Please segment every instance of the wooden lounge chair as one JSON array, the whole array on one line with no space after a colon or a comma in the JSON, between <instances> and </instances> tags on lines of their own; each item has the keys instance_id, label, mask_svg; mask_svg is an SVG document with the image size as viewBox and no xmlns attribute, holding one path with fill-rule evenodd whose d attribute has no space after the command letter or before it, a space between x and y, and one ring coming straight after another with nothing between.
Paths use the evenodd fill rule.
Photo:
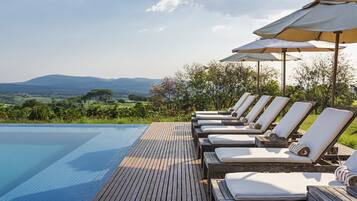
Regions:
<instances>
[{"instance_id":1,"label":"wooden lounge chair","mask_svg":"<svg viewBox=\"0 0 357 201\"><path fill-rule=\"evenodd\" d=\"M193 132L194 139L195 143L198 143L198 138L206 138L212 134L243 134L260 135L267 131L269 127L276 119L280 113L285 107L289 103L290 98L284 97L275 97L274 99L263 113L258 119L255 123L262 125L260 129L249 128L249 125L231 126L203 126L200 128L195 128Z\"/></svg>"},{"instance_id":2,"label":"wooden lounge chair","mask_svg":"<svg viewBox=\"0 0 357 201\"><path fill-rule=\"evenodd\" d=\"M250 200L306 200L307 196L307 186L331 186L337 188L345 187L345 185L339 181L337 181L334 173L330 172L326 173L308 172L282 173L269 173L247 172L242 172L227 174L224 179L211 179L211 197L216 201ZM357 152L356 150L345 163L345 167L352 169L356 168Z\"/></svg>"},{"instance_id":3,"label":"wooden lounge chair","mask_svg":"<svg viewBox=\"0 0 357 201\"><path fill-rule=\"evenodd\" d=\"M271 132L275 134L280 138L273 138L265 137L265 134L261 135L218 135L209 135L208 138L200 138L197 148L198 156L201 157L203 152L211 152L215 150L215 148L222 147L253 147L257 146L270 147L288 147L288 141L299 128L302 123L311 112L314 108L315 102L295 102L281 120L274 128ZM257 142L255 141L260 139L267 140L271 141L269 143Z\"/></svg>"},{"instance_id":4,"label":"wooden lounge chair","mask_svg":"<svg viewBox=\"0 0 357 201\"><path fill-rule=\"evenodd\" d=\"M323 160L323 156L337 141L339 137L350 124L356 116L356 111L343 110L332 108L326 108L299 141L304 145L309 147L311 151L308 157L298 156L290 152L288 148L218 148L213 152L208 152L204 153L204 159L202 164L204 172L204 176L207 178L217 178L227 173L236 172L293 172L297 172L302 170L306 171L317 172L330 171L334 170L337 166L328 162Z\"/></svg>"},{"instance_id":5,"label":"wooden lounge chair","mask_svg":"<svg viewBox=\"0 0 357 201\"><path fill-rule=\"evenodd\" d=\"M192 114L193 118L194 117L197 115L217 115L221 114L223 115L227 115L231 114L232 111L236 111L244 102L248 96L251 94L247 92L243 94L236 103L230 110L224 111L197 111Z\"/></svg>"},{"instance_id":6,"label":"wooden lounge chair","mask_svg":"<svg viewBox=\"0 0 357 201\"><path fill-rule=\"evenodd\" d=\"M197 114L195 118L194 116L191 121L194 122L198 121L199 120L234 120L238 118L236 117L243 115L245 111L247 111L256 98L258 96L254 95L249 95L244 101L239 108L238 108L227 115L220 114L210 115L205 115ZM233 115L235 112L237 116L233 116Z\"/></svg>"},{"instance_id":7,"label":"wooden lounge chair","mask_svg":"<svg viewBox=\"0 0 357 201\"><path fill-rule=\"evenodd\" d=\"M268 103L271 101L272 97L267 95L262 95L259 99L249 112L245 117L246 121L246 123L250 123L255 121L257 118L262 112ZM207 125L242 125L243 123L244 122L240 122L239 118L244 114L243 109L242 110L242 111L237 112L237 117L233 120L202 120L192 121L192 129ZM244 106L241 107L243 108Z\"/></svg>"},{"instance_id":8,"label":"wooden lounge chair","mask_svg":"<svg viewBox=\"0 0 357 201\"><path fill-rule=\"evenodd\" d=\"M192 131L198 124L199 126L199 122L204 121L215 121L213 122L219 121L232 120L236 120L238 119L250 108L257 96L255 95L249 95L244 102L241 107L240 107L234 112L234 116L233 113L228 115L204 115L204 117L209 117L207 118L210 120L197 120L195 119L191 121L191 127ZM209 119L210 118L217 118L216 120L212 119ZM219 120L219 118L224 119L226 120Z\"/></svg>"}]
</instances>

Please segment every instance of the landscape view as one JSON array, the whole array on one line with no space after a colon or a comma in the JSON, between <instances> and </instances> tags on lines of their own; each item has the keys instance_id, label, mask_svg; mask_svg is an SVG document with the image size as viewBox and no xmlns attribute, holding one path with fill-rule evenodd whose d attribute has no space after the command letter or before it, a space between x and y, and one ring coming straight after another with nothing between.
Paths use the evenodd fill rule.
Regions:
<instances>
[{"instance_id":1,"label":"landscape view","mask_svg":"<svg viewBox=\"0 0 357 201\"><path fill-rule=\"evenodd\" d=\"M118 1L108 0L20 1L1 2L0 65L0 161L0 201L175 200L311 200L323 200L326 191L330 200L357 200L357 64L357 0L302 1L274 0L268 2L256 0L182 0Z\"/></svg>"}]
</instances>

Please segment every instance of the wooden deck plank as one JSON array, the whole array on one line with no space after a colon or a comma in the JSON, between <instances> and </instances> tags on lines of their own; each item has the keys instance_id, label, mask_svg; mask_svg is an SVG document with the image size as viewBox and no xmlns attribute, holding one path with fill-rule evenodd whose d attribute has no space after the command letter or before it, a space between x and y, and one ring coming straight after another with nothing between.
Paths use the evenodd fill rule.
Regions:
<instances>
[{"instance_id":1,"label":"wooden deck plank","mask_svg":"<svg viewBox=\"0 0 357 201\"><path fill-rule=\"evenodd\" d=\"M204 201L208 200L201 179L203 175L200 168L200 163L195 157L194 145L191 139L190 127L190 123L153 123L134 146L130 153L126 156L101 191L97 193L95 200L100 201L135 200L145 200L200 201Z\"/></svg>"}]
</instances>

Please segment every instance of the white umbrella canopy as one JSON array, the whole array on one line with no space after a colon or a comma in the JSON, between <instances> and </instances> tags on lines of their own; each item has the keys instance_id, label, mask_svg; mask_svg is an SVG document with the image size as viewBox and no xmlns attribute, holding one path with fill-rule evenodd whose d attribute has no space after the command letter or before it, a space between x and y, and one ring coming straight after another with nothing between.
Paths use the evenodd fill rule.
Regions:
<instances>
[{"instance_id":1,"label":"white umbrella canopy","mask_svg":"<svg viewBox=\"0 0 357 201\"><path fill-rule=\"evenodd\" d=\"M283 40L275 39L260 39L234 49L231 51L238 53L282 53L283 55L282 59L283 63L282 74L282 94L285 95L286 84L286 52L323 52L334 51L334 45L330 43L324 42L311 41L307 42L295 42Z\"/></svg>"},{"instance_id":2,"label":"white umbrella canopy","mask_svg":"<svg viewBox=\"0 0 357 201\"><path fill-rule=\"evenodd\" d=\"M233 52L242 53L280 53L284 51L287 52L321 52L334 51L335 46L331 43L314 41L304 42L295 42L283 40L275 39L260 39L255 41L254 41L238 48L236 48L232 50Z\"/></svg>"},{"instance_id":3,"label":"white umbrella canopy","mask_svg":"<svg viewBox=\"0 0 357 201\"><path fill-rule=\"evenodd\" d=\"M222 62L257 62L257 93L260 94L260 62L267 61L282 61L282 59L280 55L272 53L237 53L232 55L221 60L219 61ZM300 58L289 55L286 55L286 60L289 61L295 61L300 60Z\"/></svg>"},{"instance_id":4,"label":"white umbrella canopy","mask_svg":"<svg viewBox=\"0 0 357 201\"><path fill-rule=\"evenodd\" d=\"M279 54L271 53L238 53L234 54L219 61L222 62L241 62L241 61L251 62L274 61L282 61L282 59L280 55ZM287 55L286 60L289 61L294 61L301 60L297 57L291 56L292 55Z\"/></svg>"},{"instance_id":5,"label":"white umbrella canopy","mask_svg":"<svg viewBox=\"0 0 357 201\"><path fill-rule=\"evenodd\" d=\"M352 1L344 0L339 1L337 0L324 1L315 1L307 5L291 14L280 19L257 30L254 33L264 38L275 38L292 41L301 41L318 40L332 42L336 42L336 36L335 32L342 32L340 35L340 43L352 43L357 42L357 0Z\"/></svg>"},{"instance_id":6,"label":"white umbrella canopy","mask_svg":"<svg viewBox=\"0 0 357 201\"><path fill-rule=\"evenodd\" d=\"M331 106L336 105L334 104L336 89L336 78L338 59L339 43L353 43L357 42L357 0L316 0L291 14L280 19L255 31L254 33L265 38L275 38L292 41L301 41L318 40L331 42L335 42L335 51L332 81L332 87Z\"/></svg>"}]
</instances>

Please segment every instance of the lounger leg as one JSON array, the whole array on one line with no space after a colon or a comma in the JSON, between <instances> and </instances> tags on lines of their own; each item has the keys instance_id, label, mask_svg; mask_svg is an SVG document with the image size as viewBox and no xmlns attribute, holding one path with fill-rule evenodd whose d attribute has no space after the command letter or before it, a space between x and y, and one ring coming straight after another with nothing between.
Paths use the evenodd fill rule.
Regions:
<instances>
[{"instance_id":1,"label":"lounger leg","mask_svg":"<svg viewBox=\"0 0 357 201\"><path fill-rule=\"evenodd\" d=\"M200 144L198 144L196 148L197 155L197 159L201 159L202 154L202 150Z\"/></svg>"}]
</instances>

